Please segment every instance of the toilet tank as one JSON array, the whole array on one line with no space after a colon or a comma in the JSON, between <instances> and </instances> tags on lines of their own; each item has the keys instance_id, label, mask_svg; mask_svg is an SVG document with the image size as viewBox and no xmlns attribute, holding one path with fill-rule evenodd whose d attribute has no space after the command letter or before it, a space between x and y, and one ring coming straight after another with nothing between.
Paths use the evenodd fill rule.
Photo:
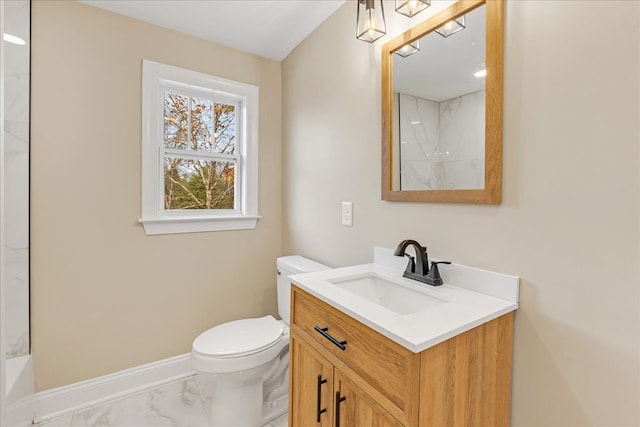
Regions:
<instances>
[{"instance_id":1,"label":"toilet tank","mask_svg":"<svg viewBox=\"0 0 640 427\"><path fill-rule=\"evenodd\" d=\"M289 280L289 275L325 270L332 268L301 256L295 255L293 256L278 257L277 262L277 285L278 313L287 326L290 324L290 306L291 284Z\"/></svg>"}]
</instances>

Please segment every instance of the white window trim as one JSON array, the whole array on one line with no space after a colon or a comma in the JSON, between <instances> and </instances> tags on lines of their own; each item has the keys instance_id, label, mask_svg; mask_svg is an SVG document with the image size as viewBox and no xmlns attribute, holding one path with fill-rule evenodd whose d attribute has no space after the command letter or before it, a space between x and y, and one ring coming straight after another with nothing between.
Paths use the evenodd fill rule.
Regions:
<instances>
[{"instance_id":1,"label":"white window trim","mask_svg":"<svg viewBox=\"0 0 640 427\"><path fill-rule=\"evenodd\" d=\"M143 59L142 101L142 216L139 220L147 235L246 229L254 229L260 216L258 214L258 107L259 91L258 87ZM218 214L207 211L165 211L161 203L162 198L163 172L160 159L163 123L163 105L161 101L162 87L167 84L181 87L187 90L205 90L215 94L240 100L240 125L242 129L238 143L241 168L239 179L241 188L241 198L238 211L222 211Z\"/></svg>"}]
</instances>

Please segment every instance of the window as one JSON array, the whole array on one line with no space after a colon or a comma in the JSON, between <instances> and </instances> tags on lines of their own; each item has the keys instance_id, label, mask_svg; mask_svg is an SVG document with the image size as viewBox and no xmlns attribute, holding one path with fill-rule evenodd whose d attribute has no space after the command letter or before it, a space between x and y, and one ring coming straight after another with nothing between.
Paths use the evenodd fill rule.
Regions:
<instances>
[{"instance_id":1,"label":"window","mask_svg":"<svg viewBox=\"0 0 640 427\"><path fill-rule=\"evenodd\" d=\"M175 67L143 60L142 117L143 122L142 151L142 223L146 234L162 234L254 228L259 217L257 213L257 138L258 92L257 87Z\"/></svg>"}]
</instances>

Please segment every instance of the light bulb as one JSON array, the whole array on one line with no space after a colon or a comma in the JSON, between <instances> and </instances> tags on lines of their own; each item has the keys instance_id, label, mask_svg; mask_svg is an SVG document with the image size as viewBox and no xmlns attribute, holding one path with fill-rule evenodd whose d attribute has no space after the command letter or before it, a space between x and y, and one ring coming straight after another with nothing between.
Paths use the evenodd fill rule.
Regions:
<instances>
[{"instance_id":1,"label":"light bulb","mask_svg":"<svg viewBox=\"0 0 640 427\"><path fill-rule=\"evenodd\" d=\"M367 25L370 31L374 29L372 28L375 28L375 17L372 9L368 9L367 11L368 17L367 21Z\"/></svg>"}]
</instances>

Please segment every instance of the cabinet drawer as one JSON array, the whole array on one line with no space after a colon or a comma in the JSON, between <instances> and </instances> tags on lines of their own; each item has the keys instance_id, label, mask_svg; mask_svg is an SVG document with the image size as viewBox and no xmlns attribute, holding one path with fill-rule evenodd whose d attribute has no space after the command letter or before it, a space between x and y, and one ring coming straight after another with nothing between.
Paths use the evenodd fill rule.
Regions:
<instances>
[{"instance_id":1,"label":"cabinet drawer","mask_svg":"<svg viewBox=\"0 0 640 427\"><path fill-rule=\"evenodd\" d=\"M419 386L419 372L420 368L419 355L412 352L322 301L292 285L292 305L291 324L319 344L361 378L374 389L374 393L387 400L393 407L388 409L400 419L409 423L417 418L417 407L414 403L418 394ZM334 341L317 330L322 328ZM338 344L344 343L343 350Z\"/></svg>"}]
</instances>

